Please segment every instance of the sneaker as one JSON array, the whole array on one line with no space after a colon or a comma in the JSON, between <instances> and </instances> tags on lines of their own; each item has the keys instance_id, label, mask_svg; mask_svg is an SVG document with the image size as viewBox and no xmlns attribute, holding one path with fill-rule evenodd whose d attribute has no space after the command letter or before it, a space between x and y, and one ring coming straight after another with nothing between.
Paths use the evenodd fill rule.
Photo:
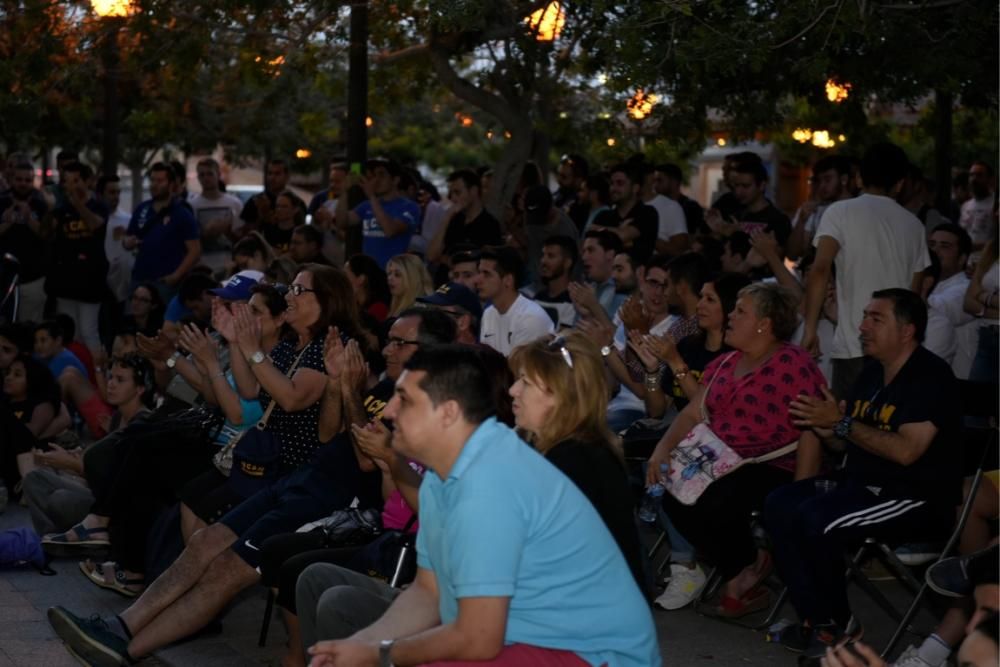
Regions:
<instances>
[{"instance_id":1,"label":"sneaker","mask_svg":"<svg viewBox=\"0 0 1000 667\"><path fill-rule=\"evenodd\" d=\"M772 641L779 643L784 647L792 652L801 653L808 647L812 637L812 628L807 621L803 623L792 623L779 628L769 636Z\"/></svg>"},{"instance_id":2,"label":"sneaker","mask_svg":"<svg viewBox=\"0 0 1000 667\"><path fill-rule=\"evenodd\" d=\"M663 593L655 599L654 604L659 607L666 610L674 610L681 609L695 600L705 586L706 577L700 566L696 565L692 570L683 565L671 564L671 574L670 581Z\"/></svg>"},{"instance_id":3,"label":"sneaker","mask_svg":"<svg viewBox=\"0 0 1000 667\"><path fill-rule=\"evenodd\" d=\"M936 560L941 554L942 547L940 544L926 543L911 543L909 544L904 544L895 549L895 555L901 562L908 566L914 567L926 564Z\"/></svg>"},{"instance_id":4,"label":"sneaker","mask_svg":"<svg viewBox=\"0 0 1000 667\"><path fill-rule=\"evenodd\" d=\"M119 667L129 664L130 660L127 653L128 641L112 631L106 621L97 615L84 619L76 616L64 608L57 606L49 608L47 615L49 621L56 633L67 645L72 652L93 667Z\"/></svg>"},{"instance_id":5,"label":"sneaker","mask_svg":"<svg viewBox=\"0 0 1000 667\"><path fill-rule=\"evenodd\" d=\"M944 596L954 598L962 598L972 594L974 586L967 572L968 557L949 557L928 568L925 574L925 580L929 587L937 593Z\"/></svg>"},{"instance_id":6,"label":"sneaker","mask_svg":"<svg viewBox=\"0 0 1000 667\"><path fill-rule=\"evenodd\" d=\"M917 646L910 645L889 667L934 667L918 655L919 650Z\"/></svg>"}]
</instances>

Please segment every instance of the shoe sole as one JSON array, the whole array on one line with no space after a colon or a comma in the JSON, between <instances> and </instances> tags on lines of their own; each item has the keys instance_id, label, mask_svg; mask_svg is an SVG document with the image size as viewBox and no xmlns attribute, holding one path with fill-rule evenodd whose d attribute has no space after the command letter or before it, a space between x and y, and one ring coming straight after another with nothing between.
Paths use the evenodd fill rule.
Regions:
<instances>
[{"instance_id":1,"label":"shoe sole","mask_svg":"<svg viewBox=\"0 0 1000 667\"><path fill-rule=\"evenodd\" d=\"M119 667L126 664L122 656L108 647L87 635L63 610L56 608L50 608L47 613L47 617L55 632L66 644L71 653L85 664L91 667Z\"/></svg>"},{"instance_id":2,"label":"shoe sole","mask_svg":"<svg viewBox=\"0 0 1000 667\"><path fill-rule=\"evenodd\" d=\"M953 599L960 599L968 597L968 595L958 594L951 590L940 587L934 583L930 574L930 570L929 568L925 574L925 581L929 588L938 594Z\"/></svg>"},{"instance_id":3,"label":"shoe sole","mask_svg":"<svg viewBox=\"0 0 1000 667\"><path fill-rule=\"evenodd\" d=\"M111 591L130 599L136 599L142 592L129 589L117 582L109 583L100 575L95 571L92 572L87 570L85 561L80 561L78 564L81 572L90 582L103 589Z\"/></svg>"},{"instance_id":4,"label":"shoe sole","mask_svg":"<svg viewBox=\"0 0 1000 667\"><path fill-rule=\"evenodd\" d=\"M89 662L85 659L78 653L68 644L64 643L63 646L72 657L78 662L85 667L93 667L92 663Z\"/></svg>"}]
</instances>

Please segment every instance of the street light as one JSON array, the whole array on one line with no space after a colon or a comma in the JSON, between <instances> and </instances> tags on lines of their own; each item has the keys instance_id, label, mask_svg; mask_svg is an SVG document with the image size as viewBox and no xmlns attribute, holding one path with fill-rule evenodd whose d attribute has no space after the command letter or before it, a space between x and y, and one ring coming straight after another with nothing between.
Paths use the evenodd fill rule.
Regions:
<instances>
[{"instance_id":1,"label":"street light","mask_svg":"<svg viewBox=\"0 0 1000 667\"><path fill-rule=\"evenodd\" d=\"M553 1L543 8L537 10L524 20L535 34L535 39L540 42L551 42L558 38L565 26L566 14L559 2Z\"/></svg>"},{"instance_id":2,"label":"street light","mask_svg":"<svg viewBox=\"0 0 1000 667\"><path fill-rule=\"evenodd\" d=\"M118 34L123 20L131 14L133 7L130 0L91 0L92 9L108 26L103 55L105 72L105 91L102 160L102 172L106 175L113 175L117 173L118 159L118 67L119 63Z\"/></svg>"},{"instance_id":3,"label":"street light","mask_svg":"<svg viewBox=\"0 0 1000 667\"><path fill-rule=\"evenodd\" d=\"M853 86L849 83L838 83L833 79L829 79L825 85L826 98L831 102L839 104L846 100L849 96L850 91Z\"/></svg>"}]
</instances>

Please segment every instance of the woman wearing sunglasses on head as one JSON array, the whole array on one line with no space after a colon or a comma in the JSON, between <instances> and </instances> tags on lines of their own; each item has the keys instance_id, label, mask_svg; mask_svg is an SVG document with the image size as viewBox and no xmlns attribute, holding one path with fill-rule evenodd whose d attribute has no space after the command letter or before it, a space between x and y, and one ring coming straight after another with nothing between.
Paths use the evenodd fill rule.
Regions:
<instances>
[{"instance_id":1,"label":"woman wearing sunglasses on head","mask_svg":"<svg viewBox=\"0 0 1000 667\"><path fill-rule=\"evenodd\" d=\"M542 339L515 349L509 360L516 379L510 390L516 425L539 452L571 479L594 506L621 550L640 589L646 593L650 590L644 573L641 550L633 512L634 501L628 483L624 463L615 438L607 424L608 392L602 357L596 346L582 334L574 332L550 341Z\"/></svg>"}]
</instances>

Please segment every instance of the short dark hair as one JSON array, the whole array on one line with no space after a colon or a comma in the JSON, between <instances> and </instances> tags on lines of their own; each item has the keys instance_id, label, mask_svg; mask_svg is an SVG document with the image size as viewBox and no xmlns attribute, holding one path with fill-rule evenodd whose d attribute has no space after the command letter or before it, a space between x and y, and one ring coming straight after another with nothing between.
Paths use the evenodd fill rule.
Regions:
<instances>
[{"instance_id":1,"label":"short dark hair","mask_svg":"<svg viewBox=\"0 0 1000 667\"><path fill-rule=\"evenodd\" d=\"M33 346L32 336L34 331L23 323L7 323L0 325L0 337L4 338L13 343L20 352L30 353Z\"/></svg>"},{"instance_id":2,"label":"short dark hair","mask_svg":"<svg viewBox=\"0 0 1000 667\"><path fill-rule=\"evenodd\" d=\"M684 282L694 294L698 294L705 282L707 282L710 274L708 261L700 254L692 252L688 252L673 258L665 267L672 282Z\"/></svg>"},{"instance_id":3,"label":"short dark hair","mask_svg":"<svg viewBox=\"0 0 1000 667\"><path fill-rule=\"evenodd\" d=\"M481 179L476 173L469 169L460 169L451 173L447 178L448 183L461 180L468 189L476 189L477 191L481 191Z\"/></svg>"},{"instance_id":4,"label":"short dark hair","mask_svg":"<svg viewBox=\"0 0 1000 667\"><path fill-rule=\"evenodd\" d=\"M61 161L78 162L79 160L78 154L76 151L68 150L62 150L57 153L56 158L57 165Z\"/></svg>"},{"instance_id":5,"label":"short dark hair","mask_svg":"<svg viewBox=\"0 0 1000 667\"><path fill-rule=\"evenodd\" d=\"M182 305L187 302L200 298L205 291L219 287L219 283L210 276L202 274L191 274L182 280L179 286L178 293L178 299Z\"/></svg>"},{"instance_id":6,"label":"short dark hair","mask_svg":"<svg viewBox=\"0 0 1000 667\"><path fill-rule=\"evenodd\" d=\"M70 173L75 173L80 174L83 179L85 171L84 165L78 161L72 161L65 165L61 170Z\"/></svg>"},{"instance_id":7,"label":"short dark hair","mask_svg":"<svg viewBox=\"0 0 1000 667\"><path fill-rule=\"evenodd\" d=\"M909 161L903 149L892 143L884 142L872 145L865 153L861 163L860 171L862 181L865 187L875 187L888 191L904 178L907 172Z\"/></svg>"},{"instance_id":8,"label":"short dark hair","mask_svg":"<svg viewBox=\"0 0 1000 667\"><path fill-rule=\"evenodd\" d=\"M571 167L575 176L579 178L587 178L589 174L589 163L582 155L576 154L566 154L561 157L560 161L560 165L565 164L569 164Z\"/></svg>"},{"instance_id":9,"label":"short dark hair","mask_svg":"<svg viewBox=\"0 0 1000 667\"><path fill-rule=\"evenodd\" d=\"M744 258L746 258L752 248L752 240L749 235L742 231L736 231L723 241L724 246L728 246L731 254L737 254Z\"/></svg>"},{"instance_id":10,"label":"short dark hair","mask_svg":"<svg viewBox=\"0 0 1000 667\"><path fill-rule=\"evenodd\" d=\"M768 181L768 176L767 171L759 157L755 160L742 157L734 161L731 171L735 173L746 174L752 175L756 184L759 184Z\"/></svg>"},{"instance_id":11,"label":"short dark hair","mask_svg":"<svg viewBox=\"0 0 1000 667\"><path fill-rule=\"evenodd\" d=\"M608 174L602 172L598 172L587 177L586 182L586 186L589 191L596 193L599 201L604 204L609 203L609 183Z\"/></svg>"},{"instance_id":12,"label":"short dark hair","mask_svg":"<svg viewBox=\"0 0 1000 667\"><path fill-rule=\"evenodd\" d=\"M259 294L263 299L272 317L283 313L287 308L287 301L285 297L287 290L283 291L273 284L259 283L251 286L249 292L251 296Z\"/></svg>"},{"instance_id":13,"label":"short dark hair","mask_svg":"<svg viewBox=\"0 0 1000 667\"><path fill-rule=\"evenodd\" d=\"M972 252L972 241L970 236L966 229L955 223L944 223L935 227L931 230L931 234L941 231L949 233L956 236L959 254L969 256Z\"/></svg>"},{"instance_id":14,"label":"short dark hair","mask_svg":"<svg viewBox=\"0 0 1000 667\"><path fill-rule=\"evenodd\" d=\"M297 234L303 237L305 241L322 247L323 241L323 232L311 225L304 224L300 224L293 229L293 234Z\"/></svg>"},{"instance_id":15,"label":"short dark hair","mask_svg":"<svg viewBox=\"0 0 1000 667\"><path fill-rule=\"evenodd\" d=\"M646 258L642 263L642 266L648 270L655 268L661 269L665 272L669 272L669 267L673 259L670 255L655 253Z\"/></svg>"},{"instance_id":16,"label":"short dark hair","mask_svg":"<svg viewBox=\"0 0 1000 667\"><path fill-rule=\"evenodd\" d=\"M73 341L76 335L76 324L73 318L69 315L65 313L57 313L53 318L58 325L61 335L65 341Z\"/></svg>"},{"instance_id":17,"label":"short dark hair","mask_svg":"<svg viewBox=\"0 0 1000 667\"><path fill-rule=\"evenodd\" d=\"M565 235L553 235L546 238L543 242L543 247L548 246L557 246L562 250L563 254L571 260L571 270L576 264L578 259L579 253L576 241L570 237Z\"/></svg>"},{"instance_id":18,"label":"short dark hair","mask_svg":"<svg viewBox=\"0 0 1000 667\"><path fill-rule=\"evenodd\" d=\"M411 307L401 312L397 319L401 319L405 317L415 317L419 319L417 338L421 345L437 345L454 343L457 333L457 329L454 319L448 314L437 309L424 307Z\"/></svg>"},{"instance_id":19,"label":"short dark hair","mask_svg":"<svg viewBox=\"0 0 1000 667\"><path fill-rule=\"evenodd\" d=\"M58 412L60 405L60 389L58 384L47 364L26 353L20 353L13 359L12 363L21 362L25 369L26 381L26 391L29 402L36 404L41 403L50 403Z\"/></svg>"},{"instance_id":20,"label":"short dark hair","mask_svg":"<svg viewBox=\"0 0 1000 667\"><path fill-rule=\"evenodd\" d=\"M642 185L644 174L642 171L642 164L638 162L625 162L614 165L608 170L609 176L619 172L624 174L629 180L632 185Z\"/></svg>"},{"instance_id":21,"label":"short dark hair","mask_svg":"<svg viewBox=\"0 0 1000 667\"><path fill-rule=\"evenodd\" d=\"M273 158L267 161L266 167L275 166L281 167L286 173L290 172L289 171L289 166L288 162L284 159L280 158Z\"/></svg>"},{"instance_id":22,"label":"short dark hair","mask_svg":"<svg viewBox=\"0 0 1000 667\"><path fill-rule=\"evenodd\" d=\"M384 167L391 176L399 178L402 174L402 167L394 160L384 157L375 157L367 160L364 165L364 172L374 171L379 166Z\"/></svg>"},{"instance_id":23,"label":"short dark hair","mask_svg":"<svg viewBox=\"0 0 1000 667\"><path fill-rule=\"evenodd\" d=\"M168 182L172 184L176 183L177 177L175 172L168 163L162 162L157 162L152 165L149 170L149 174L151 175L156 172L162 172L167 174L168 178Z\"/></svg>"},{"instance_id":24,"label":"short dark hair","mask_svg":"<svg viewBox=\"0 0 1000 667\"><path fill-rule=\"evenodd\" d=\"M457 250L451 254L450 261L451 266L462 263L472 262L477 263L479 259L479 251L476 249L463 250Z\"/></svg>"},{"instance_id":25,"label":"short dark hair","mask_svg":"<svg viewBox=\"0 0 1000 667\"><path fill-rule=\"evenodd\" d=\"M851 172L851 163L849 159L840 155L829 155L821 158L813 165L812 174L818 174L832 170L836 170L839 176L849 176Z\"/></svg>"},{"instance_id":26,"label":"short dark hair","mask_svg":"<svg viewBox=\"0 0 1000 667\"><path fill-rule=\"evenodd\" d=\"M515 289L519 287L523 280L524 268L524 263L516 250L507 246L495 246L483 248L479 256L479 261L486 260L490 260L495 262L498 275L502 277L509 275L513 276L515 285Z\"/></svg>"},{"instance_id":27,"label":"short dark hair","mask_svg":"<svg viewBox=\"0 0 1000 667\"><path fill-rule=\"evenodd\" d=\"M897 322L904 325L911 324L915 327L915 338L919 344L924 341L928 317L927 308L922 298L913 291L903 288L890 288L874 291L871 298L890 300L893 304L893 312Z\"/></svg>"},{"instance_id":28,"label":"short dark hair","mask_svg":"<svg viewBox=\"0 0 1000 667\"><path fill-rule=\"evenodd\" d=\"M978 159L973 161L969 167L978 165L984 167L986 171L988 176L992 178L994 174L994 170L992 166L988 163L983 160Z\"/></svg>"},{"instance_id":29,"label":"short dark hair","mask_svg":"<svg viewBox=\"0 0 1000 667\"><path fill-rule=\"evenodd\" d=\"M109 175L103 175L97 179L96 190L97 194L102 194L105 192L106 188L109 183L119 183L120 179L118 175L114 174Z\"/></svg>"},{"instance_id":30,"label":"short dark hair","mask_svg":"<svg viewBox=\"0 0 1000 667\"><path fill-rule=\"evenodd\" d=\"M661 164L655 167L655 171L659 172L680 183L683 183L683 173L681 169L678 165L671 163Z\"/></svg>"},{"instance_id":31,"label":"short dark hair","mask_svg":"<svg viewBox=\"0 0 1000 667\"><path fill-rule=\"evenodd\" d=\"M36 325L35 332L45 330L50 337L65 340L63 329L55 319L52 319L43 321Z\"/></svg>"},{"instance_id":32,"label":"short dark hair","mask_svg":"<svg viewBox=\"0 0 1000 667\"><path fill-rule=\"evenodd\" d=\"M118 357L114 357L111 361L110 367L119 366L131 370L134 384L143 388L143 393L141 397L141 402L148 407L152 406L154 399L154 371L149 361L138 354L133 353Z\"/></svg>"},{"instance_id":33,"label":"short dark hair","mask_svg":"<svg viewBox=\"0 0 1000 667\"><path fill-rule=\"evenodd\" d=\"M493 381L480 355L470 346L455 344L442 345L420 347L405 364L404 368L409 371L422 371L427 374L418 385L427 394L435 407L447 401L456 401L466 421L472 424L481 423L496 413Z\"/></svg>"},{"instance_id":34,"label":"short dark hair","mask_svg":"<svg viewBox=\"0 0 1000 667\"><path fill-rule=\"evenodd\" d=\"M171 160L169 164L175 175L175 182L180 182L185 183L187 176L187 170L185 165L176 159L175 160Z\"/></svg>"},{"instance_id":35,"label":"short dark hair","mask_svg":"<svg viewBox=\"0 0 1000 667\"><path fill-rule=\"evenodd\" d=\"M584 240L591 238L595 239L602 248L606 251L612 250L617 254L624 251L624 247L621 238L616 234L608 230L592 230L587 231L584 236Z\"/></svg>"}]
</instances>

